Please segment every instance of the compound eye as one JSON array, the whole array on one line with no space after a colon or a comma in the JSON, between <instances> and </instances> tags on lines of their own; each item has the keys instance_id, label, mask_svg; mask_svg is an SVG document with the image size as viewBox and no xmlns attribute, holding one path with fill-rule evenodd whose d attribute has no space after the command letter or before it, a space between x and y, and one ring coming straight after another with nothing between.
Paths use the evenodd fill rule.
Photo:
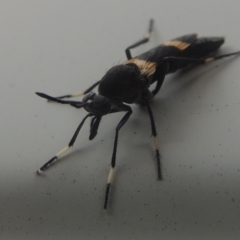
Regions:
<instances>
[{"instance_id":1,"label":"compound eye","mask_svg":"<svg viewBox=\"0 0 240 240\"><path fill-rule=\"evenodd\" d=\"M94 106L98 107L96 106L101 106L107 104L109 101L109 99L103 96L99 95L95 95L93 98L93 99Z\"/></svg>"},{"instance_id":2,"label":"compound eye","mask_svg":"<svg viewBox=\"0 0 240 240\"><path fill-rule=\"evenodd\" d=\"M108 113L111 109L111 103L109 99L103 96L99 95L95 95L92 102L89 105L90 109L91 107L92 112L93 112L98 115L98 114L100 115L104 115Z\"/></svg>"},{"instance_id":3,"label":"compound eye","mask_svg":"<svg viewBox=\"0 0 240 240\"><path fill-rule=\"evenodd\" d=\"M84 96L84 97L82 101L85 103L89 103L84 107L85 109L85 110L95 115L102 115L100 116L107 114L111 109L111 103L109 99L103 96L95 94L96 93L91 92Z\"/></svg>"},{"instance_id":4,"label":"compound eye","mask_svg":"<svg viewBox=\"0 0 240 240\"><path fill-rule=\"evenodd\" d=\"M82 102L84 102L84 103L88 101L89 100L93 100L93 99L96 94L97 93L91 92L87 94L83 97Z\"/></svg>"}]
</instances>

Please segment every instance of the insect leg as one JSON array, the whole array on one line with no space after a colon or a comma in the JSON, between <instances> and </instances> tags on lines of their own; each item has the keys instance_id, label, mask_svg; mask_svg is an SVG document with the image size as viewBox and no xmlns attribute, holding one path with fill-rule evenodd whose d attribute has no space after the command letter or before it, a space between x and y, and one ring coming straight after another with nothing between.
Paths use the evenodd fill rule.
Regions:
<instances>
[{"instance_id":1,"label":"insect leg","mask_svg":"<svg viewBox=\"0 0 240 240\"><path fill-rule=\"evenodd\" d=\"M151 109L147 98L145 98L145 100L149 115L151 124L152 133L154 140L154 144L156 155L157 163L157 167L158 179L161 180L162 180L161 166L161 162L160 161L161 157L159 151L159 143L157 137L157 133L154 119L153 114Z\"/></svg>"},{"instance_id":2,"label":"insect leg","mask_svg":"<svg viewBox=\"0 0 240 240\"><path fill-rule=\"evenodd\" d=\"M47 100L57 102L63 104L68 104L76 108L81 108L87 105L89 103L85 103L80 101L76 101L62 100L61 99L50 96L44 93L36 92L37 95L43 98L46 98Z\"/></svg>"},{"instance_id":3,"label":"insect leg","mask_svg":"<svg viewBox=\"0 0 240 240\"><path fill-rule=\"evenodd\" d=\"M205 63L211 62L217 60L227 57L236 55L240 54L240 51L236 52L235 52L221 55L207 58L205 59Z\"/></svg>"},{"instance_id":4,"label":"insect leg","mask_svg":"<svg viewBox=\"0 0 240 240\"><path fill-rule=\"evenodd\" d=\"M147 35L141 40L135 43L128 47L127 48L125 51L128 61L129 59L133 59L132 58L131 54L130 49L132 49L136 47L149 41L153 27L153 21L154 23L153 19L150 19L149 27Z\"/></svg>"},{"instance_id":5,"label":"insect leg","mask_svg":"<svg viewBox=\"0 0 240 240\"><path fill-rule=\"evenodd\" d=\"M68 145L69 146L67 146L61 150L52 158L48 161L38 170L36 171L38 172L35 173L40 174L46 169L55 161L68 151L73 145L78 135L78 134L82 127L86 119L90 116L92 115L90 113L86 115L79 125L74 134Z\"/></svg>"},{"instance_id":6,"label":"insect leg","mask_svg":"<svg viewBox=\"0 0 240 240\"><path fill-rule=\"evenodd\" d=\"M227 57L228 57L240 54L240 51L236 52L221 55L217 56L202 58L190 58L178 57L174 57L172 56L163 58L161 61L167 61L172 62L170 61L179 62L185 62L191 64L203 64L211 62L217 60Z\"/></svg>"},{"instance_id":7,"label":"insect leg","mask_svg":"<svg viewBox=\"0 0 240 240\"><path fill-rule=\"evenodd\" d=\"M114 147L111 162L111 168L108 176L106 192L105 194L104 209L107 209L108 205L109 194L115 168L116 160L117 145L118 141L118 133L119 131L122 127L127 121L132 113L132 110L130 106L126 105L122 105L122 108L123 106L126 112L127 110L127 112L118 124L116 128L115 138L114 143Z\"/></svg>"},{"instance_id":8,"label":"insect leg","mask_svg":"<svg viewBox=\"0 0 240 240\"><path fill-rule=\"evenodd\" d=\"M161 87L165 78L166 73L168 69L168 63L166 62L167 63L162 64L161 68L158 68L156 72L154 74L152 81L152 83L156 81L157 81L157 83L154 90L152 90L152 97L153 97L157 94Z\"/></svg>"},{"instance_id":9,"label":"insect leg","mask_svg":"<svg viewBox=\"0 0 240 240\"><path fill-rule=\"evenodd\" d=\"M100 80L98 81L91 86L87 89L85 91L72 94L68 94L56 97L56 98L60 99L69 98L75 97L79 97L83 96L91 91L97 86L99 85L100 81ZM50 99L49 101L51 101Z\"/></svg>"},{"instance_id":10,"label":"insect leg","mask_svg":"<svg viewBox=\"0 0 240 240\"><path fill-rule=\"evenodd\" d=\"M93 117L93 119L91 121L90 129L90 133L89 140L91 140L97 135L97 131L101 120L101 117Z\"/></svg>"},{"instance_id":11,"label":"insect leg","mask_svg":"<svg viewBox=\"0 0 240 240\"><path fill-rule=\"evenodd\" d=\"M161 87L163 83L165 76L162 77L157 80L157 83L154 90L152 90L153 97L157 94Z\"/></svg>"}]
</instances>

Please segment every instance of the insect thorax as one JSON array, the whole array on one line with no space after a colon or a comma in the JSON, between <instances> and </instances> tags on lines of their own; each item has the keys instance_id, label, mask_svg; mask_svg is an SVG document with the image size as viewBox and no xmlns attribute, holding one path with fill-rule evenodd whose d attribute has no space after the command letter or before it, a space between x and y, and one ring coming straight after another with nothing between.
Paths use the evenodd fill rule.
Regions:
<instances>
[{"instance_id":1,"label":"insect thorax","mask_svg":"<svg viewBox=\"0 0 240 240\"><path fill-rule=\"evenodd\" d=\"M131 63L131 64L122 65L118 65L113 67L109 70L107 72L102 79L100 83L98 88L99 94L104 96L110 99L117 99L123 102L128 103L135 103L141 96L142 91L148 87L148 81L142 76L141 72L136 64Z\"/></svg>"}]
</instances>

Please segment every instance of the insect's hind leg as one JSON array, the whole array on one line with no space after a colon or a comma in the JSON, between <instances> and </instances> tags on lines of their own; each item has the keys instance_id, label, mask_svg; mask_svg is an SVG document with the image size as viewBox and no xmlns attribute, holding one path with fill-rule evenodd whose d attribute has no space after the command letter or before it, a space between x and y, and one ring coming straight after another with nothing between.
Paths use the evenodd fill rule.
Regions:
<instances>
[{"instance_id":1,"label":"insect's hind leg","mask_svg":"<svg viewBox=\"0 0 240 240\"><path fill-rule=\"evenodd\" d=\"M129 59L133 59L132 58L131 54L130 49L132 49L140 45L148 42L150 38L152 31L153 27L153 23L154 23L153 19L150 19L148 32L144 38L137 42L133 44L128 47L127 48L125 51L128 61Z\"/></svg>"},{"instance_id":2,"label":"insect's hind leg","mask_svg":"<svg viewBox=\"0 0 240 240\"><path fill-rule=\"evenodd\" d=\"M98 81L92 85L87 89L85 91L72 94L68 94L60 96L58 96L55 98L62 99L68 98L79 97L84 96L86 94L92 91L95 87L99 85L100 81L100 80ZM49 101L51 101L50 99Z\"/></svg>"},{"instance_id":3,"label":"insect's hind leg","mask_svg":"<svg viewBox=\"0 0 240 240\"><path fill-rule=\"evenodd\" d=\"M185 62L189 64L203 64L213 62L213 61L221 59L227 57L240 55L240 51L236 51L238 52L226 53L228 54L219 55L211 57L195 58L176 57L170 56L171 57L166 57L162 59L163 63L164 61L169 62Z\"/></svg>"},{"instance_id":4,"label":"insect's hind leg","mask_svg":"<svg viewBox=\"0 0 240 240\"><path fill-rule=\"evenodd\" d=\"M234 56L236 56L240 54L240 51L238 51L236 52L230 53L219 55L212 57L205 58L205 63L207 63L217 60L227 57Z\"/></svg>"}]
</instances>

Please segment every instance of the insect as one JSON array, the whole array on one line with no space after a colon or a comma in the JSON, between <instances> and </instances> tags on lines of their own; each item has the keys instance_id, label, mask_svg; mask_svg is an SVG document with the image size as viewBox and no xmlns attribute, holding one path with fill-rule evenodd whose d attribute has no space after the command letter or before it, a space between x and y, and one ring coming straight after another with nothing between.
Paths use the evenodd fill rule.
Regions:
<instances>
[{"instance_id":1,"label":"insect","mask_svg":"<svg viewBox=\"0 0 240 240\"><path fill-rule=\"evenodd\" d=\"M36 173L40 174L69 150L73 145L83 125L87 118L91 117L89 141L96 136L102 117L106 115L118 112L125 112L122 118L117 125L115 131L115 140L114 140L110 171L108 176L104 202L104 209L108 208L109 195L116 163L116 156L119 132L128 120L132 113L132 109L129 104L138 104L146 106L150 120L152 134L154 142L158 179L162 180L162 175L159 148L155 123L152 111L149 102L159 91L163 83L165 75L174 72L191 64L203 64L227 57L239 54L240 51L217 56L214 54L224 42L224 38L220 37L206 37L198 38L196 34L185 35L166 42L154 48L135 57L132 57L130 50L149 41L153 28L153 20L150 20L147 36L128 47L125 51L128 60L119 65L110 68L102 78L83 92L56 97L53 97L43 93L36 92L37 95L48 100L69 105L76 108L84 108L88 113L80 123L68 145L57 153L57 154L43 165ZM64 99L79 96L84 96L82 101L63 100ZM154 90L150 91L149 86L156 82ZM91 91L98 86L98 94Z\"/></svg>"}]
</instances>

